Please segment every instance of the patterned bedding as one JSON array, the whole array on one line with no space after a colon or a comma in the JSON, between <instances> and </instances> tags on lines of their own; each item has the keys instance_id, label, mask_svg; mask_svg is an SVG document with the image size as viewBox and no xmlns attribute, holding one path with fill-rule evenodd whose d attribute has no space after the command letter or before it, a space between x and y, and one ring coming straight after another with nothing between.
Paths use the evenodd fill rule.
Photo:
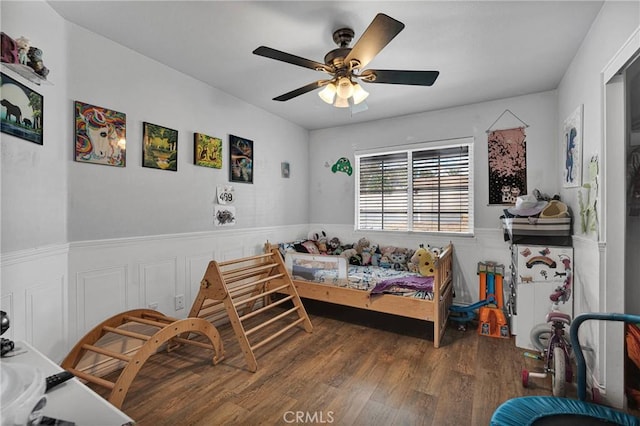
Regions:
<instances>
[{"instance_id":1,"label":"patterned bedding","mask_svg":"<svg viewBox=\"0 0 640 426\"><path fill-rule=\"evenodd\" d=\"M339 269L325 269L312 264L297 264L293 265L291 273L294 279L310 281L367 291L371 292L372 295L385 293L431 300L433 299L433 277L423 277L416 273L373 266L363 266L347 265L347 279L339 278Z\"/></svg>"}]
</instances>

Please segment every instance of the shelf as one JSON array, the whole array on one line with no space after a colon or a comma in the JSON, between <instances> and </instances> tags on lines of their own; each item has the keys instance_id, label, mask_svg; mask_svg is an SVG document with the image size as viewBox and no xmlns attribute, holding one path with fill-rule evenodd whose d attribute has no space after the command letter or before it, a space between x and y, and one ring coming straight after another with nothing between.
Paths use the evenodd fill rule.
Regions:
<instances>
[{"instance_id":1,"label":"shelf","mask_svg":"<svg viewBox=\"0 0 640 426\"><path fill-rule=\"evenodd\" d=\"M43 84L48 85L52 85L52 83L38 74L30 67L25 65L2 62L2 66L10 70L31 82L39 85Z\"/></svg>"}]
</instances>

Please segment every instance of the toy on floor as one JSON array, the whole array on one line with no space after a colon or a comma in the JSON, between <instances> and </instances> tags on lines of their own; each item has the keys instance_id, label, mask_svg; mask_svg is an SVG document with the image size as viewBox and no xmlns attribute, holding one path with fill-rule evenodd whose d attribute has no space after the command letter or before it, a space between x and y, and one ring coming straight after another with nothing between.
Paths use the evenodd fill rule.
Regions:
<instances>
[{"instance_id":1,"label":"toy on floor","mask_svg":"<svg viewBox=\"0 0 640 426\"><path fill-rule=\"evenodd\" d=\"M452 314L450 318L459 323L459 330L466 330L467 324L476 317L476 309L478 312L479 322L478 333L485 336L505 338L510 337L509 327L504 313L503 288L504 265L499 265L493 262L479 262L477 268L477 273L479 277L479 294L483 297L480 301L468 306L451 306L450 310Z\"/></svg>"},{"instance_id":2,"label":"toy on floor","mask_svg":"<svg viewBox=\"0 0 640 426\"><path fill-rule=\"evenodd\" d=\"M565 303L569 300L571 292L572 276L569 258L561 259L565 267L565 277L564 284L556 289L549 297L552 302L551 312L547 314L545 323L534 326L530 333L531 342L540 353L541 357L544 361L544 372L530 372L525 369L522 370L522 382L524 387L528 386L530 377L545 378L551 373L553 395L557 397L564 397L566 393L566 383L571 383L573 378L573 371L571 365L571 345L568 338L565 334L565 327L571 326L571 316L559 311L559 303Z\"/></svg>"}]
</instances>

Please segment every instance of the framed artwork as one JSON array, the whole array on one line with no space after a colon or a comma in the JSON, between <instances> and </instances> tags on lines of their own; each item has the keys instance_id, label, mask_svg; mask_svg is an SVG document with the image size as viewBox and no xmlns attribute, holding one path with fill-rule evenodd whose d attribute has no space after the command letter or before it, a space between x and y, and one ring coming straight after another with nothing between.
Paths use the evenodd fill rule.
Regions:
<instances>
[{"instance_id":1,"label":"framed artwork","mask_svg":"<svg viewBox=\"0 0 640 426\"><path fill-rule=\"evenodd\" d=\"M122 167L126 167L126 115L123 113L77 101L74 105L75 115L75 161Z\"/></svg>"},{"instance_id":2,"label":"framed artwork","mask_svg":"<svg viewBox=\"0 0 640 426\"><path fill-rule=\"evenodd\" d=\"M282 178L289 178L290 176L290 164L287 162L282 162L281 165L281 174Z\"/></svg>"},{"instance_id":3,"label":"framed artwork","mask_svg":"<svg viewBox=\"0 0 640 426\"><path fill-rule=\"evenodd\" d=\"M527 190L526 137L524 126L516 128L490 131L488 135L488 139L489 205L514 205L518 196L526 194Z\"/></svg>"},{"instance_id":4,"label":"framed artwork","mask_svg":"<svg viewBox=\"0 0 640 426\"><path fill-rule=\"evenodd\" d=\"M581 186L582 170L582 126L583 106L582 104L563 122L562 155L564 167L563 174L563 187L567 188L572 187L577 187Z\"/></svg>"},{"instance_id":5,"label":"framed artwork","mask_svg":"<svg viewBox=\"0 0 640 426\"><path fill-rule=\"evenodd\" d=\"M230 163L230 182L253 183L253 141L239 137L234 135L230 135L230 147L229 151Z\"/></svg>"},{"instance_id":6,"label":"framed artwork","mask_svg":"<svg viewBox=\"0 0 640 426\"><path fill-rule=\"evenodd\" d=\"M154 168L164 170L177 171L178 141L178 131L168 128L143 121L143 167Z\"/></svg>"},{"instance_id":7,"label":"framed artwork","mask_svg":"<svg viewBox=\"0 0 640 426\"><path fill-rule=\"evenodd\" d=\"M221 169L222 167L222 140L218 138L199 133L194 133L194 164L200 166Z\"/></svg>"},{"instance_id":8,"label":"framed artwork","mask_svg":"<svg viewBox=\"0 0 640 426\"><path fill-rule=\"evenodd\" d=\"M0 120L0 131L43 146L43 96L3 73L0 73L0 93L1 97Z\"/></svg>"}]
</instances>

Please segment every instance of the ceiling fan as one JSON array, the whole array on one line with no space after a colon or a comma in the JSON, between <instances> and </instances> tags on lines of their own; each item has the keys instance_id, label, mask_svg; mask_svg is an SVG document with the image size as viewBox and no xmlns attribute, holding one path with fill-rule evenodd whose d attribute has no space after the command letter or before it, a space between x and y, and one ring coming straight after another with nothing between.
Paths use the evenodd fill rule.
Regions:
<instances>
[{"instance_id":1,"label":"ceiling fan","mask_svg":"<svg viewBox=\"0 0 640 426\"><path fill-rule=\"evenodd\" d=\"M380 12L373 20L353 47L348 47L354 36L354 31L349 28L343 28L336 30L333 34L333 40L339 47L325 54L324 64L264 46L259 47L253 51L254 54L327 73L332 77L328 79L319 80L274 98L277 101L286 101L319 88L325 88L318 94L324 101L337 107L348 107L352 105L361 103L368 95L358 82L391 84L431 86L439 75L439 71L384 70L364 69L369 62L399 33L404 29L404 24Z\"/></svg>"}]
</instances>

